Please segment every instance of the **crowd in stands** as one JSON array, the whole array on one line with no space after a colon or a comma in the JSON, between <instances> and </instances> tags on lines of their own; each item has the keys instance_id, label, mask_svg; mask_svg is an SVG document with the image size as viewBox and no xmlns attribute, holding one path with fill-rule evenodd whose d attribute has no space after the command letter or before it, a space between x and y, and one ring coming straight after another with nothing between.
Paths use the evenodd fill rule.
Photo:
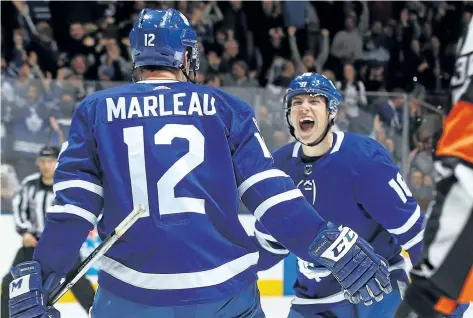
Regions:
<instances>
[{"instance_id":1,"label":"crowd in stands","mask_svg":"<svg viewBox=\"0 0 473 318\"><path fill-rule=\"evenodd\" d=\"M290 140L284 121L282 98L285 88L296 75L305 72L321 72L331 79L345 97L334 129L370 135L384 145L399 163L403 151L402 132L407 117L409 130L408 183L418 197L428 203L432 194L432 144L439 127L439 116L428 116L422 104L429 95L445 96L454 67L456 42L473 13L473 7L470 2L421 1L282 1L94 1L1 1L1 17L2 163L10 163L19 169L24 159L28 162L45 143L60 143L68 136L62 119L70 118L77 103L90 93L131 80L132 61L128 45L128 34L140 10L146 7L160 9L175 8L183 12L198 34L200 45L200 69L197 75L198 82L224 88L254 104L262 132L270 148L274 149ZM26 132L35 138L17 139ZM408 108L408 117L402 114Z\"/></svg>"}]
</instances>

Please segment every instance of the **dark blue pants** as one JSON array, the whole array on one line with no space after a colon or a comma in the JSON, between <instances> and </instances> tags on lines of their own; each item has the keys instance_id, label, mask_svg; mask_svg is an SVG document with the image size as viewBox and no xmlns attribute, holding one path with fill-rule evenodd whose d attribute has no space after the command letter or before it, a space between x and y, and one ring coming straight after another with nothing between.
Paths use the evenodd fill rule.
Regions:
<instances>
[{"instance_id":1,"label":"dark blue pants","mask_svg":"<svg viewBox=\"0 0 473 318\"><path fill-rule=\"evenodd\" d=\"M148 306L133 302L118 296L114 294L110 291L100 287L97 291L95 298L91 316L93 318L128 318L133 317L148 318L214 318L264 318L265 316L261 307L259 291L255 283L236 295L216 302L192 305L188 305L172 307L156 307Z\"/></svg>"}]
</instances>

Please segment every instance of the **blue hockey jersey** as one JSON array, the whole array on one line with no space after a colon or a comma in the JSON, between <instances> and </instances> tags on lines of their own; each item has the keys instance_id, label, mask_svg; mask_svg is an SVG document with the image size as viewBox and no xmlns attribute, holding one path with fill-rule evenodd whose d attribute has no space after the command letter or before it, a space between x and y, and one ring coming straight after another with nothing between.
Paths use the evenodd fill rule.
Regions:
<instances>
[{"instance_id":1,"label":"blue hockey jersey","mask_svg":"<svg viewBox=\"0 0 473 318\"><path fill-rule=\"evenodd\" d=\"M279 241L302 259L309 261L308 247L325 223L306 200L287 175L273 167L273 159L260 134L253 111L248 104L212 87L174 81L150 80L109 89L92 94L79 104L73 116L68 139L62 148L54 178L55 204L48 210L46 226L34 257L42 265L44 278L52 272L63 275L71 268L89 231L93 229L99 215L103 213L98 225L99 236L104 239L139 203L147 207L148 215L137 221L102 258L99 285L126 299L152 306L171 306L216 301L236 294L256 281L257 249L240 224L238 217L239 196L254 215Z\"/></svg>"},{"instance_id":2,"label":"blue hockey jersey","mask_svg":"<svg viewBox=\"0 0 473 318\"><path fill-rule=\"evenodd\" d=\"M376 141L368 137L351 133L338 132L333 134L334 139L332 148L325 155L318 157L308 157L303 154L301 144L297 142L291 143L280 148L273 153L276 167L287 173L301 190L306 198L316 209L324 219L333 223L350 227L371 244L377 253L387 259L390 265L391 273L393 288L399 288L398 280L403 284L408 284L404 259L401 255L401 247L408 251L413 263L419 261L422 244L423 232L423 216L418 205L386 150ZM331 274L313 262L298 259L298 271L294 289L296 296L292 304L299 305L315 305L329 307L344 300L339 284ZM289 251L265 230L264 226L257 222L254 239L260 250L259 270L266 269L273 266L288 255Z\"/></svg>"}]
</instances>

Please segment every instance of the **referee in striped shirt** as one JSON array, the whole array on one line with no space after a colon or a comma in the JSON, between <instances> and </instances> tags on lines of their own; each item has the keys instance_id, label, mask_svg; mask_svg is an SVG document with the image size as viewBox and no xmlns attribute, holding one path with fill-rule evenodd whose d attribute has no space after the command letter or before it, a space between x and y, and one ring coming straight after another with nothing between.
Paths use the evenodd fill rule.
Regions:
<instances>
[{"instance_id":1,"label":"referee in striped shirt","mask_svg":"<svg viewBox=\"0 0 473 318\"><path fill-rule=\"evenodd\" d=\"M45 147L40 152L37 161L40 172L32 174L24 179L21 184L21 188L17 191L13 198L12 203L13 213L17 231L23 238L23 245L18 251L12 265L13 266L26 261L32 260L33 256L34 250L37 245L44 228L44 224L46 209L53 204L54 200L53 183L53 176L59 154L59 149L55 147ZM92 305L95 293L90 281L83 277L72 287L72 291L81 305L87 312ZM9 318L8 306L9 294L9 284L13 279L10 272L2 278L1 309L1 318ZM80 259L78 259L75 266L80 265Z\"/></svg>"}]
</instances>

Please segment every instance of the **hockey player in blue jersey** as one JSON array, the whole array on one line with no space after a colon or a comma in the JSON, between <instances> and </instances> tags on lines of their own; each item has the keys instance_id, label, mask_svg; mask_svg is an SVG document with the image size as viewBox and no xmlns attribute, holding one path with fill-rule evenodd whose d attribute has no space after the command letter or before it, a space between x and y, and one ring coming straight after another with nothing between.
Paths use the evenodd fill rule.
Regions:
<instances>
[{"instance_id":1,"label":"hockey player in blue jersey","mask_svg":"<svg viewBox=\"0 0 473 318\"><path fill-rule=\"evenodd\" d=\"M384 297L383 301L367 306L363 303L356 305L345 300L336 279L324 268L314 262L309 262L298 258L297 279L294 285L295 296L289 318L310 317L376 318L391 318L401 300L401 293L409 282L406 272L406 262L401 254L402 247L409 253L411 261L415 263L419 261L423 236L423 216L415 199L412 195L386 149L373 139L355 133L331 132L331 127L334 123L341 97L330 80L318 73L306 73L296 77L291 83L285 97L286 116L290 131L297 141L283 146L273 153L276 167L291 177L307 199L325 219L338 225L345 225L351 227L371 244L377 253L388 260L394 292ZM256 222L254 240L260 248L259 270L267 269L277 263L288 255L289 251L265 230L264 224Z\"/></svg>"},{"instance_id":2,"label":"hockey player in blue jersey","mask_svg":"<svg viewBox=\"0 0 473 318\"><path fill-rule=\"evenodd\" d=\"M173 9L164 11L143 9L129 35L134 65L134 83L94 93L79 104L73 116L68 140L62 148L54 178L55 204L48 210L45 229L35 253L33 262L20 264L11 270L15 279L10 285L10 317L59 317L59 312L47 306L48 295L71 268L88 233L94 226L99 215L98 232L102 238L112 231L137 205L146 206L147 215L136 222L102 258L98 280L99 286L91 312L92 317L106 318L155 317L263 317L256 282L257 249L238 221L239 197L271 234L289 250L305 261L322 263L339 281L347 298L354 302L380 301L384 294L392 292L386 260L378 256L366 242L348 227L338 228L326 224L285 174L273 167L273 160L258 130L252 109L248 104L218 89L184 81L198 68L197 36L185 17Z\"/></svg>"}]
</instances>

